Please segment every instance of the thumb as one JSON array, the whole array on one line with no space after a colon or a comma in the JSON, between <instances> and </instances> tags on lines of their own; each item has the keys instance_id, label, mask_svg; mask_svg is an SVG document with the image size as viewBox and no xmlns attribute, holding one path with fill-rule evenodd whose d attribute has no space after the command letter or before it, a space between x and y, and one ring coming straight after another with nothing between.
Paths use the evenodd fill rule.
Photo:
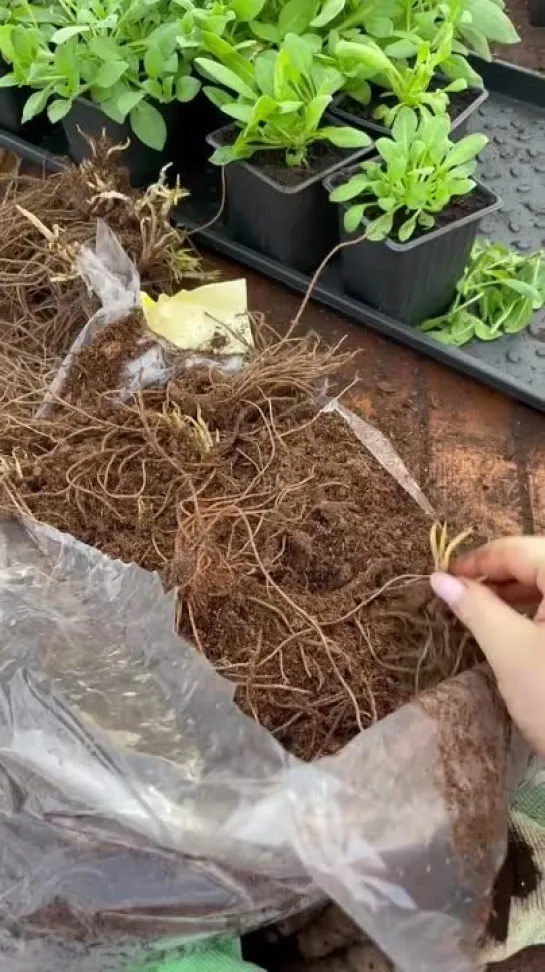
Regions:
<instances>
[{"instance_id":1,"label":"thumb","mask_svg":"<svg viewBox=\"0 0 545 972\"><path fill-rule=\"evenodd\" d=\"M484 585L475 581L462 580L445 573L434 573L431 578L431 585L436 595L448 605L453 612L466 626L474 636L501 684L515 671L519 673L533 664L539 653L539 629L532 621L516 612Z\"/></svg>"}]
</instances>

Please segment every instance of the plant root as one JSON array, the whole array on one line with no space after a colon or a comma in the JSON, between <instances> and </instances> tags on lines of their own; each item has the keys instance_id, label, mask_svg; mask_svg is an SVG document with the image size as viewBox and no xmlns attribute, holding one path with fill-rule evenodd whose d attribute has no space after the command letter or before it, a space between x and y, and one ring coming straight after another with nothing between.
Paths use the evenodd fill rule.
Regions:
<instances>
[{"instance_id":1,"label":"plant root","mask_svg":"<svg viewBox=\"0 0 545 972\"><path fill-rule=\"evenodd\" d=\"M131 332L119 324L106 326L93 344L79 353L68 385L47 418L30 417L6 396L0 403L0 506L4 512L22 512L72 534L110 555L160 572L165 586L178 590L177 627L236 687L238 706L272 732L292 752L305 760L336 751L349 739L422 691L474 663L478 650L455 620L439 613L424 581L431 567L429 525L426 515L362 446L340 417L322 413L319 394L351 360L339 348L324 349L314 337L280 339L257 321L254 348L243 370L231 372L204 366L187 369L182 355L166 385L118 395ZM446 563L455 543L437 529L432 542L436 562Z\"/></svg>"}]
</instances>

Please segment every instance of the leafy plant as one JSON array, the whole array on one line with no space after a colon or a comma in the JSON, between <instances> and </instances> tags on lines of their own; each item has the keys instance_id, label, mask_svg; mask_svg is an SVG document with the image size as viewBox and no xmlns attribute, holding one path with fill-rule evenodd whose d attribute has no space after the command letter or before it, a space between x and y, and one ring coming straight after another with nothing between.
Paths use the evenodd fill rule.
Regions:
<instances>
[{"instance_id":1,"label":"leafy plant","mask_svg":"<svg viewBox=\"0 0 545 972\"><path fill-rule=\"evenodd\" d=\"M477 241L462 277L457 286L456 295L448 311L439 317L422 322L420 328L442 343L454 346L461 346L476 338L483 341L491 341L508 334L515 334L527 328L534 313L545 305L545 254L541 251L526 256L501 243Z\"/></svg>"},{"instance_id":2,"label":"leafy plant","mask_svg":"<svg viewBox=\"0 0 545 972\"><path fill-rule=\"evenodd\" d=\"M400 36L415 36L424 40L432 40L441 24L450 24L453 29L453 53L442 65L442 70L450 77L464 77L471 83L482 83L478 75L468 63L467 58L470 53L475 53L487 60L491 60L490 43L509 44L517 43L520 39L512 23L506 13L504 0L400 0L401 12L395 26Z\"/></svg>"},{"instance_id":3,"label":"leafy plant","mask_svg":"<svg viewBox=\"0 0 545 972\"><path fill-rule=\"evenodd\" d=\"M404 108L396 115L391 136L378 139L376 143L379 159L363 162L356 174L331 192L330 200L340 203L352 203L345 211L344 222L346 232L353 232L372 214L366 232L366 239L378 241L388 237L395 228L395 234L402 243L408 241L418 229L429 231L435 225L436 215L444 210L454 198L470 193L475 188L475 181L471 177L476 169L476 157L487 142L486 135L472 134L453 144L449 138L450 123L447 116L433 116L423 108L420 119L412 109Z\"/></svg>"},{"instance_id":4,"label":"leafy plant","mask_svg":"<svg viewBox=\"0 0 545 972\"><path fill-rule=\"evenodd\" d=\"M154 103L167 104L176 100L184 102L193 99L200 87L200 82L192 75L190 61L180 54L178 42L179 20L172 13L170 0L52 0L45 12L34 4L27 5L36 21L32 35L35 45L33 61L29 64L28 42L20 42L20 24L13 14L0 39L0 52L12 67L12 72L0 79L1 86L20 84L23 74L27 84L36 89L25 105L23 119L27 121L48 107L49 119L54 122L61 120L71 109L76 98L87 95L114 121L121 122L128 118L133 131L144 144L160 150L166 141L166 126L163 116Z\"/></svg>"},{"instance_id":5,"label":"leafy plant","mask_svg":"<svg viewBox=\"0 0 545 972\"><path fill-rule=\"evenodd\" d=\"M232 145L220 146L212 156L212 162L219 165L251 157L258 150L284 150L287 166L300 166L306 164L310 147L318 141L325 141L343 148L358 148L370 145L370 139L366 134L354 128L322 124L323 116L334 94L343 84L344 78L336 69L325 64L317 57L316 44L312 37L287 34L279 50L265 50L250 61L222 39L208 36L204 40L215 57L198 57L195 62L202 74L223 87L205 87L205 92L220 109L237 123L240 131Z\"/></svg>"},{"instance_id":6,"label":"leafy plant","mask_svg":"<svg viewBox=\"0 0 545 972\"><path fill-rule=\"evenodd\" d=\"M334 29L339 36L350 36L350 32L362 31L371 38L386 38L394 31L394 17L400 14L400 0L286 0L266 0L259 13L250 24L252 30L257 37L266 42L279 45L289 33L303 34L311 32L321 35ZM242 0L242 2L258 2L258 0Z\"/></svg>"},{"instance_id":7,"label":"leafy plant","mask_svg":"<svg viewBox=\"0 0 545 972\"><path fill-rule=\"evenodd\" d=\"M435 77L438 67L451 56L453 32L451 25L444 25L432 42L422 42L417 51L414 65L402 61L397 63L387 54L388 50L402 54L405 49L394 42L383 51L378 45L364 38L357 42L340 40L334 50L340 70L350 79L345 86L348 95L364 105L370 104L373 93L370 80L386 91L380 97L385 100L391 99L395 101L394 105L380 104L373 112L373 118L382 121L391 128L399 111L405 106L419 110L426 107L434 114L444 113L448 108L449 94L466 89L469 83L463 78L458 78L439 88L435 83Z\"/></svg>"}]
</instances>

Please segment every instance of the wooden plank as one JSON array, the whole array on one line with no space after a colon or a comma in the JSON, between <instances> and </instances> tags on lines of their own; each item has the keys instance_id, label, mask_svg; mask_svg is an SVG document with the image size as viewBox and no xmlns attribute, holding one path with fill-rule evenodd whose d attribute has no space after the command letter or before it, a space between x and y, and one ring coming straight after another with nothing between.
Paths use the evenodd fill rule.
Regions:
<instances>
[{"instance_id":1,"label":"wooden plank","mask_svg":"<svg viewBox=\"0 0 545 972\"><path fill-rule=\"evenodd\" d=\"M517 410L517 435L524 472L527 482L532 521L532 525L536 533L545 534L545 421L542 416L531 410L519 406Z\"/></svg>"},{"instance_id":2,"label":"wooden plank","mask_svg":"<svg viewBox=\"0 0 545 972\"><path fill-rule=\"evenodd\" d=\"M509 400L445 369L427 370L428 393L430 405L429 422L430 448L429 490L438 504L456 518L457 523L473 528L479 536L495 536L521 532L524 526L524 504L521 496L516 446L512 433L512 405Z\"/></svg>"}]
</instances>

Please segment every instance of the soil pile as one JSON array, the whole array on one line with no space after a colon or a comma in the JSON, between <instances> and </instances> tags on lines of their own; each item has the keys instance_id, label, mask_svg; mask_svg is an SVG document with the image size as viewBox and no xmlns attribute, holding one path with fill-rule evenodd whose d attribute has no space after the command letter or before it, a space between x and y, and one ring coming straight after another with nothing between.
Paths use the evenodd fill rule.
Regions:
<instances>
[{"instance_id":1,"label":"soil pile","mask_svg":"<svg viewBox=\"0 0 545 972\"><path fill-rule=\"evenodd\" d=\"M213 367L185 368L180 358L176 374L164 387L152 387L121 400L116 391L122 363L134 354L134 321L107 327L94 347L84 349L72 371L67 400L59 401L51 419L20 420L8 410L0 414L1 498L3 510L17 509L68 532L114 557L160 571L166 585L179 588L179 628L237 688L238 705L270 730L292 752L306 759L338 750L359 730L388 714L411 697L474 663L476 648L430 596L426 576L432 567L429 519L362 446L340 417L322 413L315 392L342 364L340 354L322 350L312 338L263 341L245 368L237 373Z\"/></svg>"},{"instance_id":2,"label":"soil pile","mask_svg":"<svg viewBox=\"0 0 545 972\"><path fill-rule=\"evenodd\" d=\"M131 188L127 171L119 162L119 149L104 140L92 144L94 155L79 166L68 165L65 171L47 177L23 174L0 176L0 220L2 227L0 243L0 317L3 327L3 344L39 357L65 354L76 336L97 308L96 299L89 293L83 280L74 270L74 261L81 247L94 245L97 219L104 219L139 270L143 288L152 294L171 293L178 289L182 278L202 277L199 259L169 222L170 211L185 194L178 186L171 188L161 182L143 191Z\"/></svg>"}]
</instances>

